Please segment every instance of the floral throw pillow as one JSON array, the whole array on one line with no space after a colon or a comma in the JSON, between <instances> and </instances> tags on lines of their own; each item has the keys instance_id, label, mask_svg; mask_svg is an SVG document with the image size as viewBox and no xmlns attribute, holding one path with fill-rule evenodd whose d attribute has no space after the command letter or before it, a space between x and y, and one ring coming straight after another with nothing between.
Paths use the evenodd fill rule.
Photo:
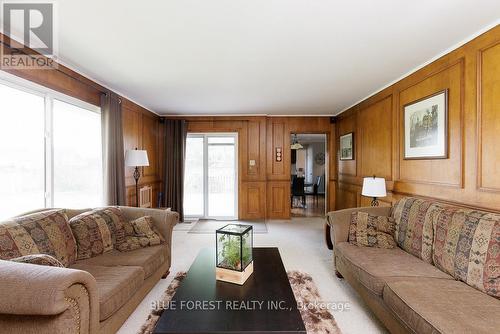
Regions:
<instances>
[{"instance_id":1,"label":"floral throw pillow","mask_svg":"<svg viewBox=\"0 0 500 334\"><path fill-rule=\"evenodd\" d=\"M500 298L500 215L472 210L464 210L451 208L447 210L442 210L439 215L436 215L434 223L435 233L433 258L435 266L441 270L451 275L456 279L461 281L496 298Z\"/></svg>"},{"instance_id":2,"label":"floral throw pillow","mask_svg":"<svg viewBox=\"0 0 500 334\"><path fill-rule=\"evenodd\" d=\"M68 218L64 210L59 210L55 209L34 213L19 217L0 223L0 259L8 260L26 255L39 254L47 254L53 257L66 266L68 266L75 262L77 251L77 246L70 227L68 223Z\"/></svg>"},{"instance_id":3,"label":"floral throw pillow","mask_svg":"<svg viewBox=\"0 0 500 334\"><path fill-rule=\"evenodd\" d=\"M132 251L137 249L144 248L150 246L150 242L149 238L145 237L135 236L125 236L125 241L120 244L118 244L116 248L121 252L125 252Z\"/></svg>"},{"instance_id":4,"label":"floral throw pillow","mask_svg":"<svg viewBox=\"0 0 500 334\"><path fill-rule=\"evenodd\" d=\"M146 247L151 246L158 245L165 241L160 233L155 229L152 217L148 216L144 216L134 220L130 222L125 223L124 230L125 228L126 234L125 241L117 245L116 248L120 251L124 252Z\"/></svg>"},{"instance_id":5,"label":"floral throw pillow","mask_svg":"<svg viewBox=\"0 0 500 334\"><path fill-rule=\"evenodd\" d=\"M389 217L372 215L365 212L354 212L351 216L351 220L349 230L349 243L360 246L383 248L396 248L396 243L394 239L395 223L393 219Z\"/></svg>"},{"instance_id":6,"label":"floral throw pillow","mask_svg":"<svg viewBox=\"0 0 500 334\"><path fill-rule=\"evenodd\" d=\"M58 260L54 257L47 254L32 254L11 259L11 261L15 262L31 264L41 265L64 268L65 266Z\"/></svg>"},{"instance_id":7,"label":"floral throw pillow","mask_svg":"<svg viewBox=\"0 0 500 334\"><path fill-rule=\"evenodd\" d=\"M86 212L74 217L70 221L70 225L78 246L77 259L79 260L86 259L97 256L110 251L117 245L123 243L125 238L124 220L120 208L108 207Z\"/></svg>"},{"instance_id":8,"label":"floral throw pillow","mask_svg":"<svg viewBox=\"0 0 500 334\"><path fill-rule=\"evenodd\" d=\"M155 244L159 244L162 240L161 235L155 230L153 220L152 222L152 217L148 216L144 216L137 219L131 222L136 236L145 236L151 239Z\"/></svg>"}]
</instances>

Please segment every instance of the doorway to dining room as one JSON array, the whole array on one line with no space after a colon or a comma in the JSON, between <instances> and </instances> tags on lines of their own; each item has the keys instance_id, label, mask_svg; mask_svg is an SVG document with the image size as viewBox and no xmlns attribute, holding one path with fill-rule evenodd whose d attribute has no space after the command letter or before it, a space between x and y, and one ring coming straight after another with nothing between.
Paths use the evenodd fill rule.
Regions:
<instances>
[{"instance_id":1,"label":"doorway to dining room","mask_svg":"<svg viewBox=\"0 0 500 334\"><path fill-rule=\"evenodd\" d=\"M291 216L296 217L316 217L325 215L326 173L326 144L327 138L326 134L307 134L293 133L291 136L291 179L290 184L291 188L290 195L290 202Z\"/></svg>"}]
</instances>

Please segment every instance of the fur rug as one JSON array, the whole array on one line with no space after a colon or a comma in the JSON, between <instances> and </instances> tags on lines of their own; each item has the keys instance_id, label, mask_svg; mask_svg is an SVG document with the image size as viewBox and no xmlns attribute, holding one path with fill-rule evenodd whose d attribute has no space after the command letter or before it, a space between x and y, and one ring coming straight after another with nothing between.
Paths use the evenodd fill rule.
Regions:
<instances>
[{"instance_id":1,"label":"fur rug","mask_svg":"<svg viewBox=\"0 0 500 334\"><path fill-rule=\"evenodd\" d=\"M307 274L297 271L289 271L287 274L295 297L299 305L309 305L309 307L303 307L299 308L303 320L308 334L340 334L341 332L332 314L314 303L322 301L318 291L311 277ZM152 334L155 326L163 311L162 309L156 310L154 308L141 328L138 334ZM162 296L160 301L167 302L171 300L180 284L186 276L186 272L178 272L169 286Z\"/></svg>"},{"instance_id":2,"label":"fur rug","mask_svg":"<svg viewBox=\"0 0 500 334\"><path fill-rule=\"evenodd\" d=\"M307 333L340 334L341 332L332 314L327 310L315 304L322 302L319 292L310 275L299 271L288 271L287 274L296 300L299 305L307 305L310 307L298 307L307 331Z\"/></svg>"}]
</instances>

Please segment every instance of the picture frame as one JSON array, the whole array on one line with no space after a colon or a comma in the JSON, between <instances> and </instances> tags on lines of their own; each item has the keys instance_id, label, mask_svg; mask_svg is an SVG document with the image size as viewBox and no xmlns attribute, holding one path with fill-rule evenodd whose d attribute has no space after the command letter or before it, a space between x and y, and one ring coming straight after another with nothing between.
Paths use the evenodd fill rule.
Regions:
<instances>
[{"instance_id":1,"label":"picture frame","mask_svg":"<svg viewBox=\"0 0 500 334\"><path fill-rule=\"evenodd\" d=\"M448 159L448 89L446 89L411 102L403 106L403 156L404 160L417 160Z\"/></svg>"},{"instance_id":2,"label":"picture frame","mask_svg":"<svg viewBox=\"0 0 500 334\"><path fill-rule=\"evenodd\" d=\"M340 143L339 145L340 149L339 156L341 161L350 160L354 160L355 155L354 148L354 134L355 133L351 132L340 136Z\"/></svg>"}]
</instances>

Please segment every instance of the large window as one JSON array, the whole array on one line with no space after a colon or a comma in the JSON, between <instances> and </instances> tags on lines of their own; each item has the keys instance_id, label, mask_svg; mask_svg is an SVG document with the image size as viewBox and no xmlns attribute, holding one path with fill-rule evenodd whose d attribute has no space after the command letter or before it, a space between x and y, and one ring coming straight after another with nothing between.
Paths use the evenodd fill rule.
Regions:
<instances>
[{"instance_id":1,"label":"large window","mask_svg":"<svg viewBox=\"0 0 500 334\"><path fill-rule=\"evenodd\" d=\"M65 207L76 208L102 205L102 181L101 124L99 108L19 79L0 81L0 173L3 182L0 188L0 220L31 210L46 207Z\"/></svg>"},{"instance_id":2,"label":"large window","mask_svg":"<svg viewBox=\"0 0 500 334\"><path fill-rule=\"evenodd\" d=\"M102 205L102 188L101 123L100 114L65 102L54 99L53 104L53 168L54 172L53 183L53 202L55 207L65 207L72 208L84 206L91 207Z\"/></svg>"},{"instance_id":3,"label":"large window","mask_svg":"<svg viewBox=\"0 0 500 334\"><path fill-rule=\"evenodd\" d=\"M44 149L44 97L35 95L0 84L0 108L1 112L0 119L0 177L2 181L0 188L0 219L31 209L45 207L44 193L45 172L44 167L45 156Z\"/></svg>"}]
</instances>

